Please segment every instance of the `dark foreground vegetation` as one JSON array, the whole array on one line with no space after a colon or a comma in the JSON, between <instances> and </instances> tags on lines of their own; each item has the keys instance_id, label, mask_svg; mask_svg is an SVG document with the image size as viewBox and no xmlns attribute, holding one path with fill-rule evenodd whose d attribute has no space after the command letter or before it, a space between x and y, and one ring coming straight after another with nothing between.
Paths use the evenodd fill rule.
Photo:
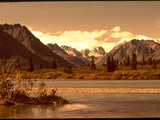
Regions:
<instances>
[{"instance_id":1,"label":"dark foreground vegetation","mask_svg":"<svg viewBox=\"0 0 160 120\"><path fill-rule=\"evenodd\" d=\"M0 73L1 77L0 86L0 105L17 105L21 104L25 105L34 104L49 104L58 105L71 103L73 101L66 100L60 96L57 96L56 93L57 89L51 89L53 90L49 93L46 92L45 87L45 83L43 82L41 82L37 92L32 91L33 86L34 82L30 79L28 80L24 79L24 74L26 74L25 72L21 73L19 61L19 58L15 58L17 59L1 60ZM30 68L32 72L33 70L33 66ZM12 78L9 78L10 77Z\"/></svg>"}]
</instances>

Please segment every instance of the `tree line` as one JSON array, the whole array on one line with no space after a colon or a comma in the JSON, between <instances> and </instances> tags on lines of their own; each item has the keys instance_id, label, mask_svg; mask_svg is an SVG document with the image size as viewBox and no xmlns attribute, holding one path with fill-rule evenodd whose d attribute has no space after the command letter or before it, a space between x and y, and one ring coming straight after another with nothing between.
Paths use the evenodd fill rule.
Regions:
<instances>
[{"instance_id":1,"label":"tree line","mask_svg":"<svg viewBox=\"0 0 160 120\"><path fill-rule=\"evenodd\" d=\"M152 65L152 68L155 69L157 68L157 64L159 64L160 62L160 60L156 60L151 58L147 60L146 61L144 56L143 54L142 61L138 63L136 54L133 52L131 56L127 55L124 56L124 60L120 62L119 63L118 59L114 59L112 55L108 55L107 58L106 63L101 65L105 67L107 72L113 72L117 70L118 69L118 65L129 66L130 66L131 70L137 70L137 64L146 65L146 64L151 65ZM31 56L30 55L28 62L27 71L32 72L36 69L35 68L33 64ZM91 70L96 70L96 66L94 60L94 56L92 56L91 58L91 62L87 65L89 66ZM56 69L58 68L57 63L55 58L53 58L50 66L51 69ZM68 73L70 73L68 74L73 73L72 70L72 66L70 65L66 65L65 69L64 67L64 72ZM17 57L16 60L16 68L20 68L21 67L20 64L19 57ZM43 69L43 65L41 64L39 64L39 69Z\"/></svg>"},{"instance_id":2,"label":"tree line","mask_svg":"<svg viewBox=\"0 0 160 120\"><path fill-rule=\"evenodd\" d=\"M30 56L28 61L27 70L28 72L32 72L36 69L35 68L33 64L31 56ZM66 65L66 66L63 71L66 73L70 74L73 73L72 68L72 66L70 65ZM57 69L58 67L57 62L55 58L53 58L50 66L51 69ZM15 68L21 69L19 68L21 68L19 57L17 57L15 63ZM42 63L40 64L39 65L39 69L43 69L43 67Z\"/></svg>"},{"instance_id":3,"label":"tree line","mask_svg":"<svg viewBox=\"0 0 160 120\"><path fill-rule=\"evenodd\" d=\"M136 54L133 52L132 53L131 58L129 55L125 55L124 58L124 60L119 63L118 59L114 59L113 56L108 55L107 58L106 64L102 64L102 66L106 67L106 71L109 72L113 72L117 70L118 69L118 65L129 66L130 66L131 70L137 70L137 66L138 64L145 65L147 64L152 66L152 69L156 69L157 68L157 64L159 64L160 62L160 60L157 60L150 58L147 60L145 60L144 54L142 60L142 61L138 63ZM96 70L96 66L94 62L94 57L93 55L91 59L90 65L89 65L91 70Z\"/></svg>"},{"instance_id":4,"label":"tree line","mask_svg":"<svg viewBox=\"0 0 160 120\"><path fill-rule=\"evenodd\" d=\"M32 72L35 70L35 66L33 64L31 56L29 58L27 67L27 71ZM50 68L53 69L57 69L57 65L55 57L54 59L53 57ZM20 69L21 67L19 57L16 57L15 66L16 69ZM43 69L43 67L42 63L40 64L39 65L39 69Z\"/></svg>"}]
</instances>

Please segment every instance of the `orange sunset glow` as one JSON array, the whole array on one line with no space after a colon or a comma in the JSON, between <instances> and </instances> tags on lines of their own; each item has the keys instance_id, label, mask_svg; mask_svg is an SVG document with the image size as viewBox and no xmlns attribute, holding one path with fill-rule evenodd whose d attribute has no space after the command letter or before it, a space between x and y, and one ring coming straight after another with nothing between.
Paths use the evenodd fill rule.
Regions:
<instances>
[{"instance_id":1,"label":"orange sunset glow","mask_svg":"<svg viewBox=\"0 0 160 120\"><path fill-rule=\"evenodd\" d=\"M2 24L7 23L13 24L15 23L19 23L28 27L31 32L45 44L50 43L56 43L61 46L64 45L72 46L78 50L82 50L87 48L91 49L95 47L101 46L108 52L117 45L126 41L129 41L133 39L143 39L145 40L152 39L156 41L160 38L159 30L160 20L160 16L158 12L160 8L160 2L154 2L148 1L142 2L136 1L130 2L132 1L108 1L110 2L104 1L99 2L97 1L88 2L90 1L77 2L73 1L67 2L60 2L26 2L0 3L0 15Z\"/></svg>"}]
</instances>

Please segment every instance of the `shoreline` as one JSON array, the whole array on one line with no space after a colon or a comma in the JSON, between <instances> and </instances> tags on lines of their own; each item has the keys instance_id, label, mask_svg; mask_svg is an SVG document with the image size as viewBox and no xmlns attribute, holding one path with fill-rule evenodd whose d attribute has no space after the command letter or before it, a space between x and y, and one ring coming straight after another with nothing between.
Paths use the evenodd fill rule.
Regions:
<instances>
[{"instance_id":1,"label":"shoreline","mask_svg":"<svg viewBox=\"0 0 160 120\"><path fill-rule=\"evenodd\" d=\"M58 93L136 93L149 94L147 93L154 94L159 94L160 92L160 88L56 88L58 89L57 92ZM48 92L52 89L54 88L46 88L47 93ZM33 90L36 94L37 91L37 88L33 88Z\"/></svg>"},{"instance_id":2,"label":"shoreline","mask_svg":"<svg viewBox=\"0 0 160 120\"><path fill-rule=\"evenodd\" d=\"M140 79L142 80L136 79L126 79L122 80L124 79L118 79L116 80L112 79L114 80L108 79L64 79L66 78L62 79L45 79L37 78L36 80L32 79L35 81L44 80L58 80L56 81L60 80L61 82L61 80L66 81L73 81L71 80L78 81L78 80L85 81L151 81L155 80L156 81L160 81L160 79ZM25 79L28 80L33 80L31 79ZM12 78L11 77L11 79L12 79Z\"/></svg>"}]
</instances>

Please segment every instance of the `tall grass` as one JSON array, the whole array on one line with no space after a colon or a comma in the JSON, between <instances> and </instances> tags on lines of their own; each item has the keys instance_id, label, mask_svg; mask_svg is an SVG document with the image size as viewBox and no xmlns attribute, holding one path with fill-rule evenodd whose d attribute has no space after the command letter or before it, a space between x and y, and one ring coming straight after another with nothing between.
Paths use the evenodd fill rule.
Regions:
<instances>
[{"instance_id":1,"label":"tall grass","mask_svg":"<svg viewBox=\"0 0 160 120\"><path fill-rule=\"evenodd\" d=\"M157 65L157 69L152 69L152 66L148 65L139 65L137 66L137 70L131 70L130 66L121 66L123 65L118 66L118 68L119 69L114 72L107 72L105 67L101 66L97 66L96 69L97 70L90 70L90 67L76 67L72 68L73 73L71 73L69 74L64 72L64 68L50 69L36 69L36 70L32 72L28 72L24 70L22 70L22 73L26 79L59 79L98 79L115 80L147 80L160 79L160 65ZM14 77L14 74L13 74L9 77Z\"/></svg>"}]
</instances>

